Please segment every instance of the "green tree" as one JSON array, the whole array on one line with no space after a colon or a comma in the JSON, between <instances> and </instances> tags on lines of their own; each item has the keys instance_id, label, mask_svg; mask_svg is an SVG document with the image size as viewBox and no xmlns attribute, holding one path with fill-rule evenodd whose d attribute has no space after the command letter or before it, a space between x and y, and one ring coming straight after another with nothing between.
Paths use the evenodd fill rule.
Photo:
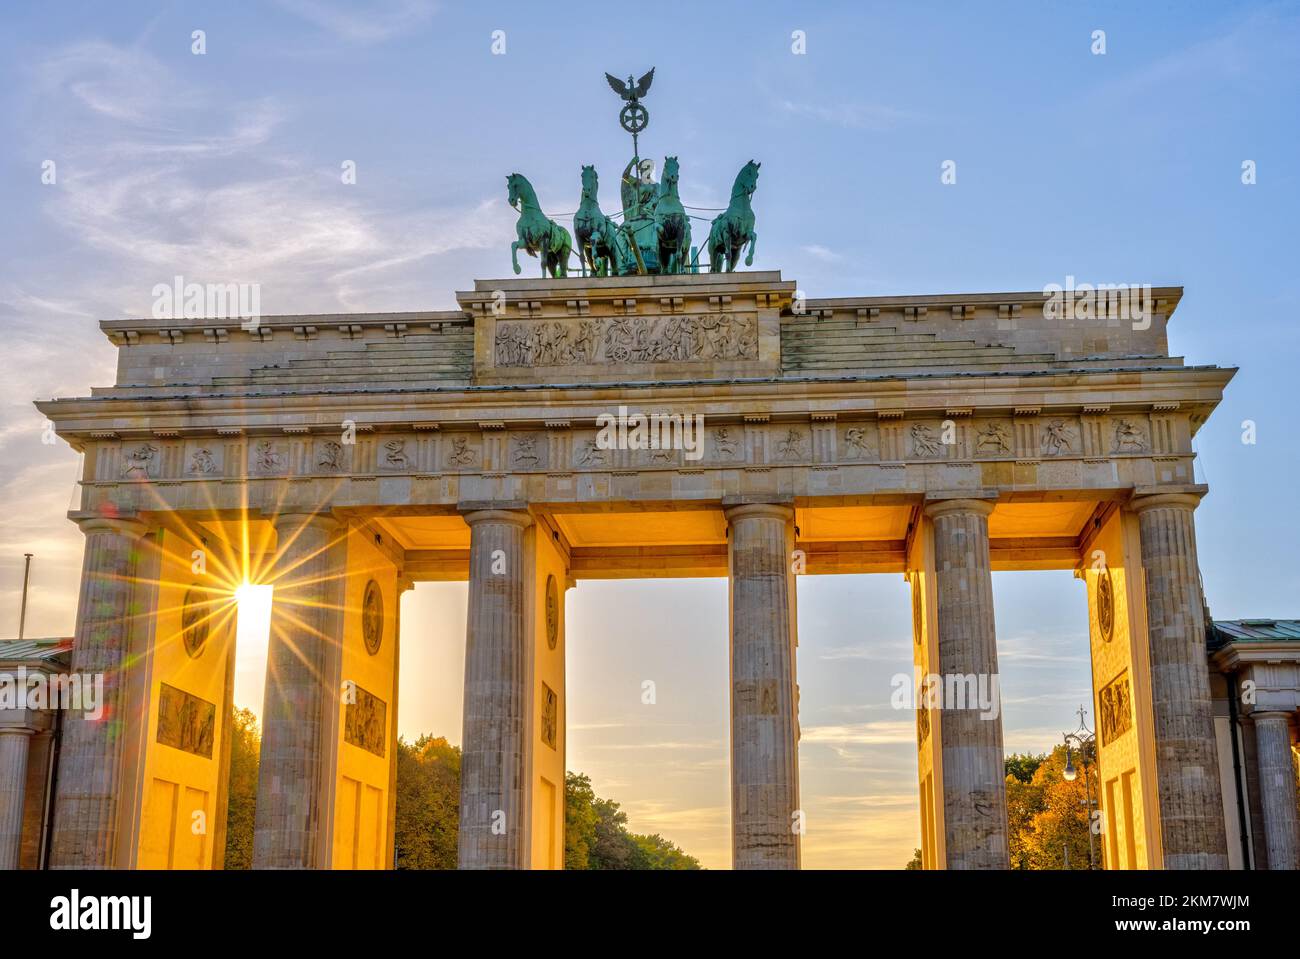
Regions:
<instances>
[{"instance_id":1,"label":"green tree","mask_svg":"<svg viewBox=\"0 0 1300 959\"><path fill-rule=\"evenodd\" d=\"M1032 779L1035 772L1046 758L1046 754L1012 754L1004 758L1005 775L1013 777L1021 783L1029 783Z\"/></svg>"},{"instance_id":2,"label":"green tree","mask_svg":"<svg viewBox=\"0 0 1300 959\"><path fill-rule=\"evenodd\" d=\"M595 832L595 842L590 852L589 869L601 870L628 869L636 868L637 848L626 827L627 816L616 801L597 798L595 802L596 821Z\"/></svg>"},{"instance_id":3,"label":"green tree","mask_svg":"<svg viewBox=\"0 0 1300 959\"><path fill-rule=\"evenodd\" d=\"M241 870L251 868L260 753L260 732L257 717L252 711L244 708L236 708L232 715L232 731L229 776L224 869Z\"/></svg>"},{"instance_id":4,"label":"green tree","mask_svg":"<svg viewBox=\"0 0 1300 959\"><path fill-rule=\"evenodd\" d=\"M444 738L422 735L413 745L400 738L397 744L397 771L395 841L396 868L415 870L456 869L457 853L461 751Z\"/></svg>"},{"instance_id":5,"label":"green tree","mask_svg":"<svg viewBox=\"0 0 1300 959\"><path fill-rule=\"evenodd\" d=\"M920 870L923 868L922 861L922 852L920 848L915 848L913 858L904 866L905 870Z\"/></svg>"},{"instance_id":6,"label":"green tree","mask_svg":"<svg viewBox=\"0 0 1300 959\"><path fill-rule=\"evenodd\" d=\"M677 845L657 834L645 835L632 833L631 838L637 849L634 868L649 870L698 870L702 868L696 858L687 854Z\"/></svg>"},{"instance_id":7,"label":"green tree","mask_svg":"<svg viewBox=\"0 0 1300 959\"><path fill-rule=\"evenodd\" d=\"M662 836L632 834L627 829L627 816L616 801L598 798L587 775L569 772L566 776L565 868L579 870L652 869L688 870L700 868L699 862Z\"/></svg>"},{"instance_id":8,"label":"green tree","mask_svg":"<svg viewBox=\"0 0 1300 959\"><path fill-rule=\"evenodd\" d=\"M443 738L424 735L411 744L400 738L396 745L397 776L395 838L396 868L415 870L456 869L457 853L461 751ZM627 817L617 802L597 797L586 774L566 774L565 839L565 868L587 870L635 869L658 870L689 870L702 868L697 860L660 835L639 835L628 832ZM234 712L226 841L226 869L251 868L260 746L257 716L245 708Z\"/></svg>"},{"instance_id":9,"label":"green tree","mask_svg":"<svg viewBox=\"0 0 1300 959\"><path fill-rule=\"evenodd\" d=\"M565 869L586 870L590 868L591 849L595 846L597 815L595 807L596 798L588 776L568 771L565 786Z\"/></svg>"}]
</instances>

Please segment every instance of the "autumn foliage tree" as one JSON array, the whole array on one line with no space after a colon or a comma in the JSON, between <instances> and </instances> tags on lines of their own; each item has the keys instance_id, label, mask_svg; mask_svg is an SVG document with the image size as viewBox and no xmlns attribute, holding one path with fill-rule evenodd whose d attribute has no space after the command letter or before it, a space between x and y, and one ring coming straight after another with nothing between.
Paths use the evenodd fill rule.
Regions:
<instances>
[{"instance_id":1,"label":"autumn foliage tree","mask_svg":"<svg viewBox=\"0 0 1300 959\"><path fill-rule=\"evenodd\" d=\"M260 754L260 730L256 715L250 709L238 708L233 711L224 868L230 870L250 869L252 864L253 841Z\"/></svg>"},{"instance_id":2,"label":"autumn foliage tree","mask_svg":"<svg viewBox=\"0 0 1300 959\"><path fill-rule=\"evenodd\" d=\"M461 753L458 747L450 745L445 738L423 735L413 745L400 738L397 745L397 786L395 834L396 868L416 870L455 869L457 864L460 771Z\"/></svg>"},{"instance_id":3,"label":"autumn foliage tree","mask_svg":"<svg viewBox=\"0 0 1300 959\"><path fill-rule=\"evenodd\" d=\"M1089 869L1090 817L1086 782L1091 784L1095 800L1097 783L1095 762L1090 754L1085 757L1076 752L1071 755L1078 774L1073 782L1065 781L1066 748L1061 744L1049 754L1037 756L1012 755L1006 759L1009 838L1011 865L1013 869L1042 870L1067 868L1066 849L1069 869ZM1095 840L1096 855L1100 857L1100 842Z\"/></svg>"}]
</instances>

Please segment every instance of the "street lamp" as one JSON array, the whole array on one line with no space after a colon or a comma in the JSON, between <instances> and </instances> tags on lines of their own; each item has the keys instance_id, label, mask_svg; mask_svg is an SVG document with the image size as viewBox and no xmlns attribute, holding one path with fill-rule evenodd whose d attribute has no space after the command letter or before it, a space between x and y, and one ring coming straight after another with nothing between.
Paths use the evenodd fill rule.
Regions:
<instances>
[{"instance_id":1,"label":"street lamp","mask_svg":"<svg viewBox=\"0 0 1300 959\"><path fill-rule=\"evenodd\" d=\"M1065 781L1073 782L1077 779L1078 771L1072 761L1072 748L1077 748L1081 756L1085 783L1085 798L1082 803L1088 811L1087 819L1089 840L1089 869L1096 869L1095 841L1092 818L1092 808L1097 803L1093 800L1091 781L1088 773L1089 749L1095 754L1095 736L1087 726L1085 721L1086 711L1082 704L1077 711L1080 718L1080 725L1075 731L1063 734L1063 739L1067 749L1066 762L1062 774ZM1068 849L1065 860L1068 868Z\"/></svg>"}]
</instances>

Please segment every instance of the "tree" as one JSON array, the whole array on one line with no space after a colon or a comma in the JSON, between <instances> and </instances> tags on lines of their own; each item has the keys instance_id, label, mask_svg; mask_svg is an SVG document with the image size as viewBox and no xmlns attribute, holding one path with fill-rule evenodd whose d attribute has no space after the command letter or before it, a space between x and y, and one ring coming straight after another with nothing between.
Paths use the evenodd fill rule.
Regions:
<instances>
[{"instance_id":1,"label":"tree","mask_svg":"<svg viewBox=\"0 0 1300 959\"><path fill-rule=\"evenodd\" d=\"M565 791L565 869L586 870L590 868L591 849L595 846L597 815L595 807L596 798L587 775L568 772L566 776Z\"/></svg>"},{"instance_id":2,"label":"tree","mask_svg":"<svg viewBox=\"0 0 1300 959\"><path fill-rule=\"evenodd\" d=\"M1069 849L1069 869L1089 869L1090 817L1085 782L1097 783L1095 762L1092 753L1074 756L1078 775L1072 783L1064 780L1063 771L1066 760L1066 747L1062 745L1043 757L1009 757L1007 783L1009 834L1012 868L1039 870L1065 868L1065 849ZM1021 781L1012 770L1011 758L1038 759L1029 781Z\"/></svg>"},{"instance_id":3,"label":"tree","mask_svg":"<svg viewBox=\"0 0 1300 959\"><path fill-rule=\"evenodd\" d=\"M638 850L633 868L649 870L698 870L702 867L697 859L685 853L680 847L657 834L648 835L632 834L631 837Z\"/></svg>"},{"instance_id":4,"label":"tree","mask_svg":"<svg viewBox=\"0 0 1300 959\"><path fill-rule=\"evenodd\" d=\"M397 784L395 838L396 868L416 870L456 869L457 859L461 751L444 739L423 735L413 745L400 738L397 744Z\"/></svg>"},{"instance_id":5,"label":"tree","mask_svg":"<svg viewBox=\"0 0 1300 959\"><path fill-rule=\"evenodd\" d=\"M1021 783L1029 783L1032 779L1034 773L1047 757L1046 754L1012 754L1004 758L1005 775L1012 776Z\"/></svg>"},{"instance_id":6,"label":"tree","mask_svg":"<svg viewBox=\"0 0 1300 959\"><path fill-rule=\"evenodd\" d=\"M920 848L915 848L913 858L904 866L905 870L923 870L922 857L922 852Z\"/></svg>"},{"instance_id":7,"label":"tree","mask_svg":"<svg viewBox=\"0 0 1300 959\"><path fill-rule=\"evenodd\" d=\"M225 855L224 868L230 870L251 869L260 754L260 731L256 715L250 709L238 708L233 711L231 749L229 773Z\"/></svg>"},{"instance_id":8,"label":"tree","mask_svg":"<svg viewBox=\"0 0 1300 959\"><path fill-rule=\"evenodd\" d=\"M666 869L679 870L700 869L699 862L662 836L632 834L627 829L627 816L616 801L597 798L587 775L569 772L566 776L565 868L593 870L639 869L650 870Z\"/></svg>"},{"instance_id":9,"label":"tree","mask_svg":"<svg viewBox=\"0 0 1300 959\"><path fill-rule=\"evenodd\" d=\"M1033 816L1043 809L1043 786L1033 784L1033 776L1045 759L1047 755L1013 754L1005 757L1010 863L1012 869L1032 869L1025 847L1025 843Z\"/></svg>"},{"instance_id":10,"label":"tree","mask_svg":"<svg viewBox=\"0 0 1300 959\"><path fill-rule=\"evenodd\" d=\"M400 738L395 745L397 768L395 838L395 868L412 870L439 870L457 868L461 750L443 738L424 735L411 744ZM699 862L663 836L632 834L627 829L627 816L616 801L596 797L588 776L570 772L566 774L565 809L565 869L600 870L621 869L688 870L701 868ZM251 869L260 745L257 717L248 709L234 711L226 850L226 869Z\"/></svg>"}]
</instances>

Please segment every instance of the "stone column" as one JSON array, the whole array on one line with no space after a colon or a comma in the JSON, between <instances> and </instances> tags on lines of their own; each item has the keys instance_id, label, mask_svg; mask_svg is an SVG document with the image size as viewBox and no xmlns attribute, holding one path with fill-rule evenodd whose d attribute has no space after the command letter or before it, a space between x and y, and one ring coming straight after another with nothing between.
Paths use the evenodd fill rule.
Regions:
<instances>
[{"instance_id":1,"label":"stone column","mask_svg":"<svg viewBox=\"0 0 1300 959\"><path fill-rule=\"evenodd\" d=\"M331 767L325 751L334 734L326 727L332 714L329 697L336 695L331 662L338 656L341 639L339 617L345 568L342 526L331 516L285 512L272 518L278 536L262 725L262 738L254 836L253 869L301 869L322 867L324 815L323 799L334 783L325 781Z\"/></svg>"},{"instance_id":2,"label":"stone column","mask_svg":"<svg viewBox=\"0 0 1300 959\"><path fill-rule=\"evenodd\" d=\"M1001 707L987 522L994 503L976 499L950 499L931 502L924 510L933 523L938 660L937 672L945 682L940 724L946 866L950 869L1009 869L1009 851ZM965 702L955 701L959 691Z\"/></svg>"},{"instance_id":3,"label":"stone column","mask_svg":"<svg viewBox=\"0 0 1300 959\"><path fill-rule=\"evenodd\" d=\"M524 532L533 519L523 510L483 509L465 514L471 533L458 848L458 864L461 869L520 869L528 865L525 796L527 775L528 681L529 631L526 627Z\"/></svg>"},{"instance_id":4,"label":"stone column","mask_svg":"<svg viewBox=\"0 0 1300 959\"><path fill-rule=\"evenodd\" d=\"M733 863L735 869L798 869L800 864L799 782L794 620L791 563L793 509L777 505L740 505L724 511L729 525L730 599L731 749Z\"/></svg>"},{"instance_id":5,"label":"stone column","mask_svg":"<svg viewBox=\"0 0 1300 959\"><path fill-rule=\"evenodd\" d=\"M146 531L145 525L133 519L92 514L72 514L86 537L78 611L70 671L93 683L103 678L103 698L100 718L87 718L82 710L72 710L65 715L58 771L50 868L113 869L117 837L122 745L127 733L122 727L125 709L123 684L133 619L139 614L132 602L140 538Z\"/></svg>"},{"instance_id":6,"label":"stone column","mask_svg":"<svg viewBox=\"0 0 1300 959\"><path fill-rule=\"evenodd\" d=\"M1138 514L1145 585L1160 822L1165 869L1224 869L1228 867L1225 829L1206 654L1206 634L1192 514L1200 496L1186 493L1164 493L1135 497L1130 507Z\"/></svg>"},{"instance_id":7,"label":"stone column","mask_svg":"<svg viewBox=\"0 0 1300 959\"><path fill-rule=\"evenodd\" d=\"M1255 726L1258 760L1258 775L1269 870L1292 870L1300 868L1300 827L1297 822L1296 790L1297 782L1292 756L1288 714L1284 712L1254 712L1251 716Z\"/></svg>"},{"instance_id":8,"label":"stone column","mask_svg":"<svg viewBox=\"0 0 1300 959\"><path fill-rule=\"evenodd\" d=\"M0 871L19 869L24 806L27 781L28 755L31 737L35 730L25 726L0 725Z\"/></svg>"}]
</instances>

